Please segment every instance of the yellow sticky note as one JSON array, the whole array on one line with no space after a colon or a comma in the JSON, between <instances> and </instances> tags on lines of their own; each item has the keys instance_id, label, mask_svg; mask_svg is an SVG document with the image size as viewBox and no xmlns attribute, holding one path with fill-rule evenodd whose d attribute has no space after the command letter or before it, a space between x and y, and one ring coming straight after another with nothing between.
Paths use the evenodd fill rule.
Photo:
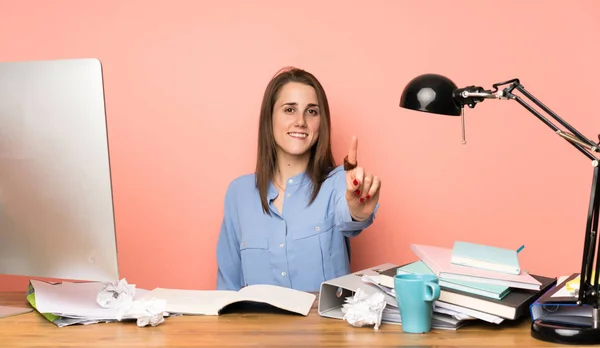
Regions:
<instances>
[{"instance_id":1,"label":"yellow sticky note","mask_svg":"<svg viewBox=\"0 0 600 348\"><path fill-rule=\"evenodd\" d=\"M579 291L580 280L580 276L577 276L577 277L570 281L566 283L565 287L567 291L568 291L573 294ZM595 277L595 271L592 271L591 280L592 278L592 285L594 284L593 280Z\"/></svg>"}]
</instances>

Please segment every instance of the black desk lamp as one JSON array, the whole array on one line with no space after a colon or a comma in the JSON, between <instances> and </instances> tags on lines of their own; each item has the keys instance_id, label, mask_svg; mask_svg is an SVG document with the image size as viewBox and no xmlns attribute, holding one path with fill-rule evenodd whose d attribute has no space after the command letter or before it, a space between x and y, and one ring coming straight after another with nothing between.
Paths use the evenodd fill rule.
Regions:
<instances>
[{"instance_id":1,"label":"black desk lamp","mask_svg":"<svg viewBox=\"0 0 600 348\"><path fill-rule=\"evenodd\" d=\"M408 83L401 96L400 107L430 113L452 116L462 116L465 104L471 108L485 99L499 99L514 100L533 114L557 134L567 141L592 161L593 171L592 185L586 227L579 289L577 305L592 305L592 317L588 320L567 320L561 322L539 319L532 322L531 335L537 339L559 343L576 344L593 344L600 343L600 300L598 280L600 266L598 262L600 251L597 246L597 234L600 197L600 186L598 186L599 159L594 153L600 152L599 145L588 139L544 105L526 90L517 79L493 84L493 90L487 90L477 86L459 88L448 78L435 74L424 74L415 78ZM521 93L566 129L566 131L560 129L551 121L517 95L513 94L515 90ZM464 117L463 119L463 144L464 140ZM502 86L507 86L501 90L497 89ZM570 321L574 324L565 324Z\"/></svg>"}]
</instances>

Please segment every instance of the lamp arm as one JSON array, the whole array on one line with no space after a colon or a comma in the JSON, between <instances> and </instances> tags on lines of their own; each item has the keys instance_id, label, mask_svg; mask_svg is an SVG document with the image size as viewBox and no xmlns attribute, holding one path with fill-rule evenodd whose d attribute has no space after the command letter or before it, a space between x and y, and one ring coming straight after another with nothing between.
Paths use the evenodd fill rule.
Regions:
<instances>
[{"instance_id":1,"label":"lamp arm","mask_svg":"<svg viewBox=\"0 0 600 348\"><path fill-rule=\"evenodd\" d=\"M517 79L510 81L510 85L501 91L504 97L514 100L534 115L592 161L594 169L589 203L585 237L581 266L580 281L577 304L589 304L594 306L594 324L599 326L598 310L600 299L598 279L600 267L600 250L596 248L597 240L599 207L600 195L600 186L598 186L598 159L592 152L600 152L600 145L587 138L525 89ZM513 90L517 90L565 128L567 132L563 131L517 95L513 94ZM495 84L493 88L497 89L500 84Z\"/></svg>"},{"instance_id":2,"label":"lamp arm","mask_svg":"<svg viewBox=\"0 0 600 348\"><path fill-rule=\"evenodd\" d=\"M557 134L570 143L592 161L598 161L598 158L590 152L596 152L600 153L600 143L595 143L586 137L545 105L524 88L520 83L518 79L513 79L508 81L494 84L494 90L485 90L481 87L471 86L460 88L455 91L454 97L460 105L466 105L472 108L478 103L486 99L503 99L514 100L534 115ZM520 97L512 93L516 89L544 111L565 128L568 130L563 131L547 118ZM500 91L498 87L508 84L509 86Z\"/></svg>"},{"instance_id":3,"label":"lamp arm","mask_svg":"<svg viewBox=\"0 0 600 348\"><path fill-rule=\"evenodd\" d=\"M569 131L565 132L557 128L547 120L538 112L525 103L522 99L515 95L515 100L524 107L534 114L550 127L558 134L570 142L581 151L583 152L581 148L582 147L593 152L600 152L600 144L597 144L587 138L576 129L551 110L523 87L520 83L516 82L503 91L506 93L512 95L512 88L516 89L529 99ZM594 156L592 157L588 156L592 160L598 159ZM579 145L581 147L575 146L575 144Z\"/></svg>"},{"instance_id":4,"label":"lamp arm","mask_svg":"<svg viewBox=\"0 0 600 348\"><path fill-rule=\"evenodd\" d=\"M593 174L586 227L585 239L581 266L580 283L577 304L588 304L593 306L593 326L600 328L600 286L599 282L600 264L600 251L597 247L598 219L600 212L599 158L593 153L600 153L600 143L595 143L582 134L536 98L522 86L518 79L513 79L508 81L494 84L492 90L486 90L480 87L472 86L456 89L454 93L454 100L461 106L468 105L471 109L478 103L486 99L501 99L514 100L534 115L557 134L567 141L592 161L593 168ZM518 95L512 93L515 89L536 105L568 131L563 131ZM501 90L497 87L509 85ZM595 268L595 274L591 273Z\"/></svg>"}]
</instances>

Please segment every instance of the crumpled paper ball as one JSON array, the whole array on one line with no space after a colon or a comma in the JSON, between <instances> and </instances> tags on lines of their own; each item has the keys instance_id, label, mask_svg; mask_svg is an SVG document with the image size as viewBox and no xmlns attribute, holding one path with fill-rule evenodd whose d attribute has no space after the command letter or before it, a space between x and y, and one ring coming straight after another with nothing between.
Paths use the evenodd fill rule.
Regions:
<instances>
[{"instance_id":1,"label":"crumpled paper ball","mask_svg":"<svg viewBox=\"0 0 600 348\"><path fill-rule=\"evenodd\" d=\"M121 321L123 318L130 319L136 319L137 327L152 326L156 326L163 322L166 314L166 301L154 298L150 299L146 299L134 300L136 290L135 285L127 283L126 279L122 279L118 282L110 282L104 283L104 288L97 294L97 302L101 307L106 308L117 309L117 320Z\"/></svg>"},{"instance_id":2,"label":"crumpled paper ball","mask_svg":"<svg viewBox=\"0 0 600 348\"><path fill-rule=\"evenodd\" d=\"M156 326L164 322L164 319L166 307L166 300L151 298L153 299L143 299L134 301L129 305L118 309L117 319L120 320L124 317L129 318L136 318L137 327L152 326Z\"/></svg>"},{"instance_id":3,"label":"crumpled paper ball","mask_svg":"<svg viewBox=\"0 0 600 348\"><path fill-rule=\"evenodd\" d=\"M347 297L342 307L342 311L344 315L343 319L353 326L357 327L361 327L370 325L374 325L374 329L378 330L381 323L383 311L387 304L384 295L380 291L369 296L359 287L352 297Z\"/></svg>"},{"instance_id":4,"label":"crumpled paper ball","mask_svg":"<svg viewBox=\"0 0 600 348\"><path fill-rule=\"evenodd\" d=\"M104 288L98 293L97 298L97 302L101 307L106 308L119 308L128 305L133 302L133 298L135 294L136 289L134 284L128 284L125 277L118 282L108 282L104 283Z\"/></svg>"}]
</instances>

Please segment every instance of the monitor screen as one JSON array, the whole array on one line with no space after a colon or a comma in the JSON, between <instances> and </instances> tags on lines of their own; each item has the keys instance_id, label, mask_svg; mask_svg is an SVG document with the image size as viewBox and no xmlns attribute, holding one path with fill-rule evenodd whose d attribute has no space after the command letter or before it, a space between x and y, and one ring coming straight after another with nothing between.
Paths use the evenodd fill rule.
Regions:
<instances>
[{"instance_id":1,"label":"monitor screen","mask_svg":"<svg viewBox=\"0 0 600 348\"><path fill-rule=\"evenodd\" d=\"M98 59L64 59L44 61L0 62L0 274L93 281L114 281L119 279L106 120L102 68Z\"/></svg>"}]
</instances>

